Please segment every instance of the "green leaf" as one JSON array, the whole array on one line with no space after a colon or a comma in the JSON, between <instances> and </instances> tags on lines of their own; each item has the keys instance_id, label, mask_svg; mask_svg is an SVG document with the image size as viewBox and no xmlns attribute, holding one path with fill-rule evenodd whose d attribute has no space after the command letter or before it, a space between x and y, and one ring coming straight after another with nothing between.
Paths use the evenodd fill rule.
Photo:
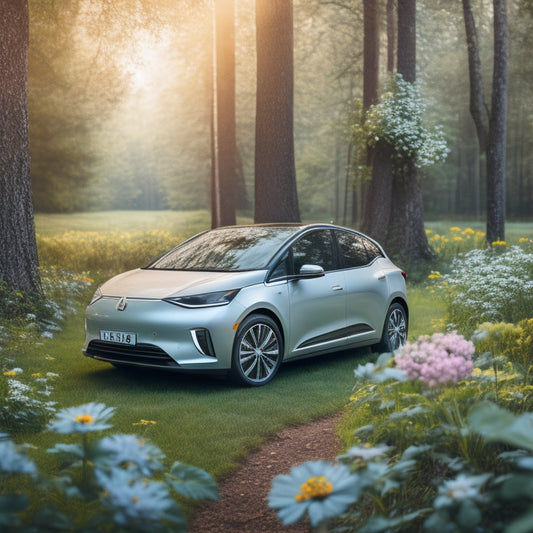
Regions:
<instances>
[{"instance_id":1,"label":"green leaf","mask_svg":"<svg viewBox=\"0 0 533 533\"><path fill-rule=\"evenodd\" d=\"M533 531L533 509L527 513L520 518L514 521L505 529L505 533L528 533Z\"/></svg>"},{"instance_id":2,"label":"green leaf","mask_svg":"<svg viewBox=\"0 0 533 533\"><path fill-rule=\"evenodd\" d=\"M10 495L0 496L0 514L11 514L20 512L26 509L30 505L30 501L27 495L23 494L19 495L11 494Z\"/></svg>"},{"instance_id":3,"label":"green leaf","mask_svg":"<svg viewBox=\"0 0 533 533\"><path fill-rule=\"evenodd\" d=\"M521 448L533 451L533 413L525 413L517 417L509 411L489 402L483 402L473 407L468 417L470 428L481 434L488 441L494 441L506 443Z\"/></svg>"},{"instance_id":4,"label":"green leaf","mask_svg":"<svg viewBox=\"0 0 533 533\"><path fill-rule=\"evenodd\" d=\"M175 462L172 467L170 473L166 475L168 482L177 493L189 498L196 499L208 499L217 500L219 496L218 488L211 475L199 468L183 464L179 462Z\"/></svg>"}]
</instances>

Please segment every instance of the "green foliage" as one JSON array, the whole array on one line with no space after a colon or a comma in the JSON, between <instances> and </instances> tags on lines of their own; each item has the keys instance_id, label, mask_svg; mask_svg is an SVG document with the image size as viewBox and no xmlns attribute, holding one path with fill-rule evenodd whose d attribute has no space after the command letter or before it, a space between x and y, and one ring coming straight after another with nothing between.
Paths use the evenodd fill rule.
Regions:
<instances>
[{"instance_id":1,"label":"green foliage","mask_svg":"<svg viewBox=\"0 0 533 533\"><path fill-rule=\"evenodd\" d=\"M426 167L445 160L449 152L445 139L442 126L437 126L431 131L424 126L424 118L426 107L420 93L418 86L405 81L398 73L390 82L388 89L382 97L380 103L370 107L364 118L363 130L368 143L373 144L382 138L393 147L399 160L403 160L415 158L417 166ZM356 138L361 136L356 128Z\"/></svg>"},{"instance_id":2,"label":"green foliage","mask_svg":"<svg viewBox=\"0 0 533 533\"><path fill-rule=\"evenodd\" d=\"M165 476L165 481L160 481L160 474L164 469L164 455L158 447L136 435L117 434L95 440L94 435L112 427L108 422L114 410L102 404L91 403L59 411L47 428L54 433L71 436L76 443L58 443L46 452L59 456L61 465L59 475L50 479L38 477L35 463L17 449L9 439L0 440L0 448L3 458L0 462L0 478L8 482L3 486L2 495L4 503L16 496L12 492L19 477L31 475L37 482L31 494L38 501L46 495L46 505L30 508L31 499L27 498L10 508L0 505L0 523L9 528L19 527L38 528L43 526L42 516L46 516L49 528L88 531L92 530L107 531L186 532L185 516L171 492L194 499L218 499L218 489L210 475L200 469L175 462ZM86 509L79 513L80 504Z\"/></svg>"},{"instance_id":3,"label":"green foliage","mask_svg":"<svg viewBox=\"0 0 533 533\"><path fill-rule=\"evenodd\" d=\"M444 275L434 274L436 284L447 301L449 318L456 328L471 334L479 323L487 321L495 322L506 321L515 323L533 316L533 255L529 250L529 246L520 245L507 248L506 243L493 243L492 247L484 250L474 249L451 260L450 273Z\"/></svg>"}]
</instances>

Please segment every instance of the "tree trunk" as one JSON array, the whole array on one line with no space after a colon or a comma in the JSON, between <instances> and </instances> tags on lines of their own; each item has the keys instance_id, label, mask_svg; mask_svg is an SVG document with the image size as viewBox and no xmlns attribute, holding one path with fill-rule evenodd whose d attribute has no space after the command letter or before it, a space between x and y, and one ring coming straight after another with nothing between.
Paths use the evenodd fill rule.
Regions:
<instances>
[{"instance_id":1,"label":"tree trunk","mask_svg":"<svg viewBox=\"0 0 533 533\"><path fill-rule=\"evenodd\" d=\"M480 153L485 153L487 148L487 142L489 127L488 112L485 104L481 70L481 62L479 54L479 49L477 33L471 5L471 0L462 0L466 36L469 70L470 94L470 112L475 124L480 149Z\"/></svg>"},{"instance_id":2,"label":"tree trunk","mask_svg":"<svg viewBox=\"0 0 533 533\"><path fill-rule=\"evenodd\" d=\"M387 237L384 243L385 247L390 254L411 262L431 260L433 253L428 243L424 225L423 204L417 169L414 158L410 158L397 164L394 173L392 188L392 205ZM398 68L398 73L402 75L405 81L412 83L416 82L416 0L398 0L398 50L397 54Z\"/></svg>"},{"instance_id":3,"label":"tree trunk","mask_svg":"<svg viewBox=\"0 0 533 533\"><path fill-rule=\"evenodd\" d=\"M487 156L487 226L486 237L488 243L505 240L506 169L507 102L508 86L508 48L507 11L506 0L494 0L494 62L492 92L492 98Z\"/></svg>"},{"instance_id":4,"label":"tree trunk","mask_svg":"<svg viewBox=\"0 0 533 533\"><path fill-rule=\"evenodd\" d=\"M300 222L297 194L294 154L293 121L293 33L292 0L256 0L257 77L255 159L255 222Z\"/></svg>"},{"instance_id":5,"label":"tree trunk","mask_svg":"<svg viewBox=\"0 0 533 533\"><path fill-rule=\"evenodd\" d=\"M363 120L367 110L378 101L379 73L379 3L372 0L363 0L364 14L364 39L363 62ZM374 194L373 175L371 181L363 180L361 184L361 194L362 198L361 207L361 228L363 232L369 233L371 226L371 222L374 217L371 207L373 203L371 198ZM374 149L371 145L367 145L366 164L368 167L372 167L374 155Z\"/></svg>"},{"instance_id":6,"label":"tree trunk","mask_svg":"<svg viewBox=\"0 0 533 533\"><path fill-rule=\"evenodd\" d=\"M395 0L387 0L386 12L387 26L387 72L390 73L394 71L395 63L395 50L396 36L394 18L395 4Z\"/></svg>"},{"instance_id":7,"label":"tree trunk","mask_svg":"<svg viewBox=\"0 0 533 533\"><path fill-rule=\"evenodd\" d=\"M215 209L212 219L212 227L231 225L236 224L236 216L237 158L236 135L235 102L235 69L234 0L215 0L215 36L216 66L214 76L215 91L214 120L213 129L214 141L212 145L214 152L214 169L212 173L212 203Z\"/></svg>"},{"instance_id":8,"label":"tree trunk","mask_svg":"<svg viewBox=\"0 0 533 533\"><path fill-rule=\"evenodd\" d=\"M0 5L0 22L2 26L0 34L0 106L0 120L0 281L5 281L10 289L25 292L41 292L34 224L30 176L28 118L27 107L27 78L29 26L28 4L27 0L4 0Z\"/></svg>"}]
</instances>

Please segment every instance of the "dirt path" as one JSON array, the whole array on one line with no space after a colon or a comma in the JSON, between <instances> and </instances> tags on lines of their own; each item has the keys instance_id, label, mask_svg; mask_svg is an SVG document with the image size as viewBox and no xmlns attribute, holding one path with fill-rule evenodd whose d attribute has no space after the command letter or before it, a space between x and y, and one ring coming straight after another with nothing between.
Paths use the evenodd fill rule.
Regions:
<instances>
[{"instance_id":1,"label":"dirt path","mask_svg":"<svg viewBox=\"0 0 533 533\"><path fill-rule=\"evenodd\" d=\"M333 417L321 419L306 425L286 428L277 435L263 444L258 450L249 455L239 468L224 480L219 482L220 500L206 503L198 509L189 522L189 533L254 533L258 532L279 533L308 533L310 530L308 521L288 526L282 526L274 511L269 508L266 499L271 487L272 479L279 474L288 473L293 466L311 460L332 460L338 455L340 443L335 431L335 427L339 419L338 415Z\"/></svg>"}]
</instances>

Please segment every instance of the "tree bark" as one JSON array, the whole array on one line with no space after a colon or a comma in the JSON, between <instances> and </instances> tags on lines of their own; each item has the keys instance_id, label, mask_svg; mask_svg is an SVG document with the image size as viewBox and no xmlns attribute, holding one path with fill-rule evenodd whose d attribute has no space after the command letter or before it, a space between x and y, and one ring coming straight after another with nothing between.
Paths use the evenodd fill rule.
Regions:
<instances>
[{"instance_id":1,"label":"tree bark","mask_svg":"<svg viewBox=\"0 0 533 533\"><path fill-rule=\"evenodd\" d=\"M476 129L481 154L486 152L489 127L488 111L485 103L481 69L481 62L479 52L478 37L471 5L471 0L462 0L466 36L469 71L470 95L470 112L474 122Z\"/></svg>"},{"instance_id":2,"label":"tree bark","mask_svg":"<svg viewBox=\"0 0 533 533\"><path fill-rule=\"evenodd\" d=\"M363 120L367 110L378 101L379 73L379 3L372 0L363 0L364 16L364 35L363 58ZM371 209L374 192L373 175L371 180L363 180L361 184L361 228L363 232L370 233L371 223L374 216ZM366 163L367 167L372 167L374 155L374 149L372 145L367 145L366 150Z\"/></svg>"},{"instance_id":3,"label":"tree bark","mask_svg":"<svg viewBox=\"0 0 533 533\"><path fill-rule=\"evenodd\" d=\"M506 0L494 0L494 60L491 109L487 156L487 226L486 237L488 243L505 240L506 169L507 104L508 84L508 44L507 11Z\"/></svg>"},{"instance_id":4,"label":"tree bark","mask_svg":"<svg viewBox=\"0 0 533 533\"><path fill-rule=\"evenodd\" d=\"M234 0L215 0L215 37L216 65L214 77L215 89L214 121L213 128L214 141L211 146L214 151L212 178L212 205L214 209L212 216L212 227L231 225L236 224L236 218L237 156L235 106L235 40L234 21L235 11Z\"/></svg>"},{"instance_id":5,"label":"tree bark","mask_svg":"<svg viewBox=\"0 0 533 533\"><path fill-rule=\"evenodd\" d=\"M27 0L4 0L0 5L0 23L2 27L0 35L0 126L0 281L5 281L10 289L23 292L40 292L40 283L31 191L27 102L28 96L27 72L28 66L29 17Z\"/></svg>"},{"instance_id":6,"label":"tree bark","mask_svg":"<svg viewBox=\"0 0 533 533\"><path fill-rule=\"evenodd\" d=\"M384 242L385 247L390 254L411 262L422 261L428 261L433 258L433 253L428 243L424 226L423 203L416 164L413 157L406 160L396 160L392 188L392 204L387 236ZM412 83L416 82L416 0L398 0L398 49L397 53L398 73L402 75L405 81Z\"/></svg>"},{"instance_id":7,"label":"tree bark","mask_svg":"<svg viewBox=\"0 0 533 533\"><path fill-rule=\"evenodd\" d=\"M292 0L256 0L257 77L255 159L255 211L254 218L256 223L271 222L300 222L297 193L294 153L293 122L293 31Z\"/></svg>"}]
</instances>

